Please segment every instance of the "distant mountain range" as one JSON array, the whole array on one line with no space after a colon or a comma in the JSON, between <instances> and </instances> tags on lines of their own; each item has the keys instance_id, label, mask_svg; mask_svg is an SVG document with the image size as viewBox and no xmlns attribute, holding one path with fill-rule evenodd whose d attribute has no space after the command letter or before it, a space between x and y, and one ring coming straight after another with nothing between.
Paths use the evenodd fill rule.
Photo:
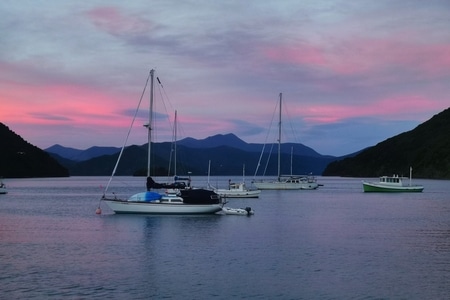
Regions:
<instances>
[{"instance_id":1,"label":"distant mountain range","mask_svg":"<svg viewBox=\"0 0 450 300\"><path fill-rule=\"evenodd\" d=\"M208 171L208 165L211 160L211 175L242 175L244 164L248 175L253 175L263 148L263 144L250 144L243 141L233 134L220 134L200 140L187 138L177 141L177 175L184 175L189 172L195 175L206 175ZM69 169L71 175L83 176L90 175L110 175L117 159L120 149L112 147L93 147L85 150L81 150L55 145L44 150ZM325 156L302 144L286 143L281 146L283 166L282 170L284 174L291 174L290 164L292 151L292 169L295 174L311 173L320 175L326 166L337 158L333 156ZM125 149L116 174L121 175L143 175L146 171L147 144L139 146L130 146ZM171 162L171 173L173 173L173 143L164 142L162 143L154 143L152 147L154 171L156 175L169 175L168 167ZM265 175L276 175L277 163L276 153L272 153ZM270 144L266 146L265 160L261 163L265 166L271 148L276 149ZM263 172L262 166L259 172Z\"/></svg>"},{"instance_id":2,"label":"distant mountain range","mask_svg":"<svg viewBox=\"0 0 450 300\"><path fill-rule=\"evenodd\" d=\"M326 176L372 177L396 174L405 176L409 176L409 168L413 167L413 176L418 178L441 179L450 179L450 107L410 131L397 135L363 151L357 155L330 163L323 173Z\"/></svg>"}]
</instances>

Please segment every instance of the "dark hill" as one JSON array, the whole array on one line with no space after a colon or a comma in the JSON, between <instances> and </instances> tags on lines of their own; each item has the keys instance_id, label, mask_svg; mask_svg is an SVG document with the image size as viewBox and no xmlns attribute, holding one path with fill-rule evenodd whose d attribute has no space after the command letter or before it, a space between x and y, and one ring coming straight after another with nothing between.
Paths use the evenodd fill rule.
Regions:
<instances>
[{"instance_id":1,"label":"dark hill","mask_svg":"<svg viewBox=\"0 0 450 300\"><path fill-rule=\"evenodd\" d=\"M386 175L397 174L409 176L409 167L413 166L413 176L419 178L442 179L450 179L450 108L448 108L412 130L388 139L374 146L363 151L359 154L353 157L333 162L329 164L322 174L326 176L372 177Z\"/></svg>"},{"instance_id":2,"label":"dark hill","mask_svg":"<svg viewBox=\"0 0 450 300\"><path fill-rule=\"evenodd\" d=\"M0 145L0 176L4 177L13 178L40 177L64 177L69 176L68 170L62 166L53 158L49 154L37 147L29 143L12 131L4 124L0 122L0 140L2 141Z\"/></svg>"}]
</instances>

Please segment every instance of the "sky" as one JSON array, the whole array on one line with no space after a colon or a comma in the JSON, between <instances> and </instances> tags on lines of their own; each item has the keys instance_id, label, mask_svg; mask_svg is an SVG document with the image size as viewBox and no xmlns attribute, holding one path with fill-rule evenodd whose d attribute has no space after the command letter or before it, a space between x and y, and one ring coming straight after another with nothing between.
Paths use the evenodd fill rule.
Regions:
<instances>
[{"instance_id":1,"label":"sky","mask_svg":"<svg viewBox=\"0 0 450 300\"><path fill-rule=\"evenodd\" d=\"M209 1L204 0L56 1L5 0L0 2L0 121L32 144L44 149L56 144L79 149L86 149L92 146L110 146L121 147L124 143L150 71L154 69L161 83L155 86L155 109L154 142L172 141L174 113L177 109L177 139L188 137L202 139L218 134L232 133L248 143L275 142L269 138L269 129L276 115L279 93L283 95L283 142L302 143L322 154L338 156L352 153L414 128L450 106L450 0L391 0L327 1L323 0ZM146 144L145 124L149 112L142 111L135 121L127 144ZM141 106L148 109L148 96L144 96Z\"/></svg>"}]
</instances>

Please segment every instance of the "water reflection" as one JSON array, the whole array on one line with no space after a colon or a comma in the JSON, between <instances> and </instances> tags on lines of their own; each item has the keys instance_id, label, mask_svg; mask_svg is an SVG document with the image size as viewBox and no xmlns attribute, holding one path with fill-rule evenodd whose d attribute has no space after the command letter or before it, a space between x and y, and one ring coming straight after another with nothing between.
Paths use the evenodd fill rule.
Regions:
<instances>
[{"instance_id":1,"label":"water reflection","mask_svg":"<svg viewBox=\"0 0 450 300\"><path fill-rule=\"evenodd\" d=\"M447 181L420 181L426 187L422 194L363 194L360 179L344 178L319 178L324 185L315 191L263 191L259 199L230 200L229 207L251 206L256 213L251 217L210 215L202 216L170 216L116 215L104 208L102 216L95 213L102 191L100 185L105 182L104 178L65 178L67 179L10 180L11 193L0 196L0 260L2 296L9 299L32 298L137 298L168 297L228 299L232 298L337 299L445 299L449 293L450 271L450 186ZM143 186L140 178L125 178L113 188L133 192Z\"/></svg>"}]
</instances>

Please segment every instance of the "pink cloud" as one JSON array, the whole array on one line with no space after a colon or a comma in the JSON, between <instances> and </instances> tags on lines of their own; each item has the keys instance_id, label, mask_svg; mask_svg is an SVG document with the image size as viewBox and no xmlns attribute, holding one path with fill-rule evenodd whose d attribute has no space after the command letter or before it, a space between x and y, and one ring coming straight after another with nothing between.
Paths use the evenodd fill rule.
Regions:
<instances>
[{"instance_id":1,"label":"pink cloud","mask_svg":"<svg viewBox=\"0 0 450 300\"><path fill-rule=\"evenodd\" d=\"M142 34L148 31L154 26L148 21L143 19L136 16L127 15L121 12L118 8L114 7L99 7L91 10L87 12L87 15L94 25L99 28L113 35L133 34Z\"/></svg>"},{"instance_id":2,"label":"pink cloud","mask_svg":"<svg viewBox=\"0 0 450 300\"><path fill-rule=\"evenodd\" d=\"M349 106L344 104L338 105L332 105L312 106L308 108L303 108L305 121L313 123L335 123L346 119L370 117L389 119L409 119L413 120L424 111L424 107L431 111L439 109L439 103L431 99L418 95L399 95L372 101L367 105L353 105Z\"/></svg>"},{"instance_id":3,"label":"pink cloud","mask_svg":"<svg viewBox=\"0 0 450 300\"><path fill-rule=\"evenodd\" d=\"M450 44L425 44L417 42L405 41L397 37L393 37L389 39L355 39L346 42L348 45L345 53L341 53L333 59L329 59L329 67L339 74L354 74L384 70L392 71L397 69L404 70L414 70L419 73L423 73L426 75L439 75L444 72L447 73L450 66Z\"/></svg>"},{"instance_id":4,"label":"pink cloud","mask_svg":"<svg viewBox=\"0 0 450 300\"><path fill-rule=\"evenodd\" d=\"M405 41L400 37L394 36L390 38L379 39L355 38L344 40L340 44L328 45L315 44L313 45L291 45L269 46L263 47L262 55L269 61L297 66L304 66L326 70L330 70L339 75L353 75L395 71L402 70L407 70L416 72L425 76L438 76L449 73L450 63L450 44L426 44L419 42L409 41Z\"/></svg>"},{"instance_id":5,"label":"pink cloud","mask_svg":"<svg viewBox=\"0 0 450 300\"><path fill-rule=\"evenodd\" d=\"M120 116L118 113L121 101L125 107L127 104L119 99L104 92L86 86L63 84L58 85L52 84L33 86L27 86L16 84L3 89L0 95L0 100L2 104L0 115L2 122L9 123L40 124L46 124L59 125L71 123L89 124L96 125L119 126L129 122L126 117Z\"/></svg>"}]
</instances>

